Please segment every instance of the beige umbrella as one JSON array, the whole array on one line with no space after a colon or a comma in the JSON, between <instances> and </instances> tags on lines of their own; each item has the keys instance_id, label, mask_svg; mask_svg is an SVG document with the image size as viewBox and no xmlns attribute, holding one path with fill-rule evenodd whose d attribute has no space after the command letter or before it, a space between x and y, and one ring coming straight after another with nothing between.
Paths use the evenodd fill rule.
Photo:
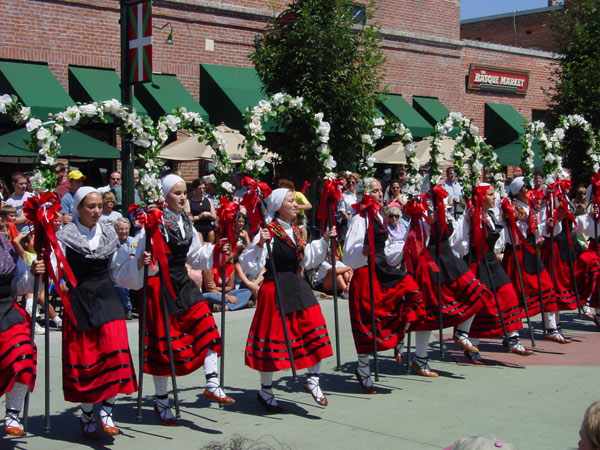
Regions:
<instances>
[{"instance_id":1,"label":"beige umbrella","mask_svg":"<svg viewBox=\"0 0 600 450\"><path fill-rule=\"evenodd\" d=\"M422 165L427 163L430 159L431 145L430 147L431 137L428 137L415 144L415 161ZM454 139L444 136L440 142L439 147L446 161L453 161L452 151L456 143ZM465 152L465 157L469 157L471 153L468 149Z\"/></svg>"},{"instance_id":2,"label":"beige umbrella","mask_svg":"<svg viewBox=\"0 0 600 450\"><path fill-rule=\"evenodd\" d=\"M375 163L394 164L405 164L406 160L403 143L397 141L386 147L380 150L373 153L373 157L375 158Z\"/></svg>"},{"instance_id":3,"label":"beige umbrella","mask_svg":"<svg viewBox=\"0 0 600 450\"><path fill-rule=\"evenodd\" d=\"M165 159L182 161L205 160L210 160L214 153L213 148L204 141L198 142L198 135L189 135L191 136L176 141L164 147L160 152L159 157ZM239 144L245 143L245 137L238 131L221 124L215 128L227 142L226 148L227 154L233 163L240 162L245 154L244 148L238 148Z\"/></svg>"}]
</instances>

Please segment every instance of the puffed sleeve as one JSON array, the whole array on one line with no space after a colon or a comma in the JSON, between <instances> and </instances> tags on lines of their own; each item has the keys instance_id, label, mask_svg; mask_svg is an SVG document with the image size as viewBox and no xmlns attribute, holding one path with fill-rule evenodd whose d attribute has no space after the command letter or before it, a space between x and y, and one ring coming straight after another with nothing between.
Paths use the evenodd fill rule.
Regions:
<instances>
[{"instance_id":1,"label":"puffed sleeve","mask_svg":"<svg viewBox=\"0 0 600 450\"><path fill-rule=\"evenodd\" d=\"M384 251L386 258L388 264L392 266L398 266L402 260L403 256L403 249L405 244L405 240L397 241L393 242L388 238L386 241Z\"/></svg>"},{"instance_id":2,"label":"puffed sleeve","mask_svg":"<svg viewBox=\"0 0 600 450\"><path fill-rule=\"evenodd\" d=\"M451 247L460 257L464 257L468 253L469 249L470 234L470 226L466 219L465 213L455 222L454 229L449 239Z\"/></svg>"},{"instance_id":3,"label":"puffed sleeve","mask_svg":"<svg viewBox=\"0 0 600 450\"><path fill-rule=\"evenodd\" d=\"M554 229L554 236L557 236L562 230L562 223L560 222L555 224ZM541 223L545 224L547 220L546 215L546 210L547 209L543 208L540 214L540 223ZM542 228L542 235L545 237L550 237L550 233L545 225Z\"/></svg>"},{"instance_id":4,"label":"puffed sleeve","mask_svg":"<svg viewBox=\"0 0 600 450\"><path fill-rule=\"evenodd\" d=\"M306 269L311 269L316 267L323 262L327 255L328 243L325 239L321 238L321 239L313 241L306 245L304 249L304 256L300 264Z\"/></svg>"},{"instance_id":5,"label":"puffed sleeve","mask_svg":"<svg viewBox=\"0 0 600 450\"><path fill-rule=\"evenodd\" d=\"M186 262L194 269L199 270L210 270L213 266L213 256L214 244L208 243L202 244L198 235L198 233L194 232L192 242L188 251Z\"/></svg>"},{"instance_id":6,"label":"puffed sleeve","mask_svg":"<svg viewBox=\"0 0 600 450\"><path fill-rule=\"evenodd\" d=\"M33 292L33 285L34 275L30 272L29 268L24 261L19 258L16 263L16 268L14 276L11 282L11 292L13 296L19 296L23 295L27 293Z\"/></svg>"},{"instance_id":7,"label":"puffed sleeve","mask_svg":"<svg viewBox=\"0 0 600 450\"><path fill-rule=\"evenodd\" d=\"M363 253L364 242L366 231L366 220L358 214L353 216L349 224L343 250L343 263L355 270L356 269L367 265L367 257Z\"/></svg>"},{"instance_id":8,"label":"puffed sleeve","mask_svg":"<svg viewBox=\"0 0 600 450\"><path fill-rule=\"evenodd\" d=\"M245 273L254 276L258 276L263 268L265 267L267 255L266 245L258 246L258 243L260 239L260 233L257 233L252 242L251 245L246 248L239 257L239 261L242 268Z\"/></svg>"},{"instance_id":9,"label":"puffed sleeve","mask_svg":"<svg viewBox=\"0 0 600 450\"><path fill-rule=\"evenodd\" d=\"M122 287L134 290L142 289L143 285L143 267L138 269L137 263L145 250L146 240L145 230L143 228L138 234L138 244L136 248L136 253L133 260L126 251L118 251L113 254L110 265L110 271L111 277L115 283ZM157 265L153 268L151 264L148 268L148 276L154 276L158 271Z\"/></svg>"},{"instance_id":10,"label":"puffed sleeve","mask_svg":"<svg viewBox=\"0 0 600 450\"><path fill-rule=\"evenodd\" d=\"M590 238L595 238L596 234L595 224L596 222L591 218L589 214L584 214L576 217L577 223L576 233L579 235L583 234ZM598 232L600 235L600 226L598 226Z\"/></svg>"}]
</instances>

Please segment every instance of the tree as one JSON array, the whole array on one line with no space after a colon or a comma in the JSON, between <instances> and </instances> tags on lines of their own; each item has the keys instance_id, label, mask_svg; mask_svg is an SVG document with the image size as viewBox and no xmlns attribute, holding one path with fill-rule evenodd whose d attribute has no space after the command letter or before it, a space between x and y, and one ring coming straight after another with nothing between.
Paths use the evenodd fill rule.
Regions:
<instances>
[{"instance_id":1,"label":"tree","mask_svg":"<svg viewBox=\"0 0 600 450\"><path fill-rule=\"evenodd\" d=\"M346 0L297 0L289 5L289 9L270 24L263 40L258 43L255 51L250 56L262 81L267 95L283 92L296 96L300 96L317 111L324 113L324 119L330 123L331 129L329 144L339 168L351 168L361 157L361 134L371 131L373 114L378 92L382 92L382 68L385 58L380 48L379 26L371 22L373 3L363 9L367 25L356 20L356 5ZM270 134L266 145L281 156L279 172L298 181L313 179L318 162L312 136L308 136L306 124L296 121L292 123L280 124L285 132Z\"/></svg>"},{"instance_id":2,"label":"tree","mask_svg":"<svg viewBox=\"0 0 600 450\"><path fill-rule=\"evenodd\" d=\"M551 26L555 34L559 63L553 74L555 84L550 103L550 125L556 125L561 115L582 114L595 130L600 127L600 3L596 0L578 0L569 3L560 11L554 14ZM575 186L581 181L588 183L590 174L581 170L587 160L585 136L576 132L569 132L565 140L566 156L566 163L573 171Z\"/></svg>"}]
</instances>

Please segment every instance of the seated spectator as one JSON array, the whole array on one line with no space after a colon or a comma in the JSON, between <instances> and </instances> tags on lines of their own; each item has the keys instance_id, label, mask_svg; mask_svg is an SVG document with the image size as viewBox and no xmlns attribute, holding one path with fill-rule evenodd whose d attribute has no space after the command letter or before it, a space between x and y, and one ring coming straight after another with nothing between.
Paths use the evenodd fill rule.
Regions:
<instances>
[{"instance_id":1,"label":"seated spectator","mask_svg":"<svg viewBox=\"0 0 600 450\"><path fill-rule=\"evenodd\" d=\"M332 269L331 260L331 249L329 249L327 257L318 268L314 276L314 282L315 290L330 295L333 293ZM336 278L338 291L348 295L350 283L353 273L352 269L344 264L343 262L338 259L336 261Z\"/></svg>"},{"instance_id":2,"label":"seated spectator","mask_svg":"<svg viewBox=\"0 0 600 450\"><path fill-rule=\"evenodd\" d=\"M235 289L235 282L233 258L230 252L227 256L226 269L225 268L226 279L223 281L221 277L222 271L222 267L215 267L209 270L203 270L203 282L204 286L203 295L209 302L212 306L213 311L221 311L222 307L221 296L222 298L222 286L225 282L225 288L226 310L230 311L242 309L248 306L252 292L246 288Z\"/></svg>"},{"instance_id":3,"label":"seated spectator","mask_svg":"<svg viewBox=\"0 0 600 450\"><path fill-rule=\"evenodd\" d=\"M192 191L189 197L190 218L196 231L202 234L203 242L215 243L215 223L217 216L212 202L205 194L206 184L200 179L195 179L192 184Z\"/></svg>"},{"instance_id":4,"label":"seated spectator","mask_svg":"<svg viewBox=\"0 0 600 450\"><path fill-rule=\"evenodd\" d=\"M114 224L115 230L119 239L119 246L117 252L117 258L132 259L135 257L138 240L135 238L129 235L131 224L127 218L120 217L116 219ZM129 289L116 285L115 286L117 291L126 310L126 320L132 320L132 307L129 294L130 294Z\"/></svg>"},{"instance_id":5,"label":"seated spectator","mask_svg":"<svg viewBox=\"0 0 600 450\"><path fill-rule=\"evenodd\" d=\"M74 196L78 189L83 185L83 181L86 180L86 176L82 174L79 170L73 170L68 173L69 187L69 191L64 194L61 199L61 213L63 216L63 220L66 224L72 221L73 208L74 200Z\"/></svg>"},{"instance_id":6,"label":"seated spectator","mask_svg":"<svg viewBox=\"0 0 600 450\"><path fill-rule=\"evenodd\" d=\"M408 229L408 224L403 220L401 211L399 207L394 206L387 209L388 222L387 226L388 230L388 236L391 242L404 242L405 240Z\"/></svg>"},{"instance_id":7,"label":"seated spectator","mask_svg":"<svg viewBox=\"0 0 600 450\"><path fill-rule=\"evenodd\" d=\"M108 191L102 194L103 206L103 210L99 222L109 221L115 223L117 219L122 218L122 214L117 211L112 210L116 204L116 198L113 192Z\"/></svg>"},{"instance_id":8,"label":"seated spectator","mask_svg":"<svg viewBox=\"0 0 600 450\"><path fill-rule=\"evenodd\" d=\"M63 163L58 162L54 169L57 176L57 182L56 191L58 195L59 202L65 194L70 191L70 186L68 177L66 175L67 169Z\"/></svg>"},{"instance_id":9,"label":"seated spectator","mask_svg":"<svg viewBox=\"0 0 600 450\"><path fill-rule=\"evenodd\" d=\"M251 291L254 302L250 301L248 306L251 307L255 305L258 298L258 292L264 280L264 274L267 269L263 269L258 277L252 277L245 273L239 261L238 257L246 247L245 245L240 245L238 240L238 252L234 259L235 277L236 278L235 285L235 289L246 288Z\"/></svg>"},{"instance_id":10,"label":"seated spectator","mask_svg":"<svg viewBox=\"0 0 600 450\"><path fill-rule=\"evenodd\" d=\"M4 220L8 229L8 237L10 243L19 233L19 232L15 224L15 221L17 217L17 211L15 207L6 203L0 210L0 219Z\"/></svg>"},{"instance_id":11,"label":"seated spectator","mask_svg":"<svg viewBox=\"0 0 600 450\"><path fill-rule=\"evenodd\" d=\"M236 217L234 225L234 232L237 238L237 244L239 248L240 244L244 248L251 244L251 240L249 236L248 231L245 229L246 219L244 214L240 212L236 212Z\"/></svg>"}]
</instances>

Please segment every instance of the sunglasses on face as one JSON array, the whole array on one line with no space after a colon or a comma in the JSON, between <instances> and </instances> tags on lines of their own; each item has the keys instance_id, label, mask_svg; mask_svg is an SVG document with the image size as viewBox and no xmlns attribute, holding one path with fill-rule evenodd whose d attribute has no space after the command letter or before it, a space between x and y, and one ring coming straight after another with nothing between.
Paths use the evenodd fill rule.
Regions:
<instances>
[{"instance_id":1,"label":"sunglasses on face","mask_svg":"<svg viewBox=\"0 0 600 450\"><path fill-rule=\"evenodd\" d=\"M393 218L397 219L401 216L397 215L392 214L388 215L388 218L392 219Z\"/></svg>"}]
</instances>

